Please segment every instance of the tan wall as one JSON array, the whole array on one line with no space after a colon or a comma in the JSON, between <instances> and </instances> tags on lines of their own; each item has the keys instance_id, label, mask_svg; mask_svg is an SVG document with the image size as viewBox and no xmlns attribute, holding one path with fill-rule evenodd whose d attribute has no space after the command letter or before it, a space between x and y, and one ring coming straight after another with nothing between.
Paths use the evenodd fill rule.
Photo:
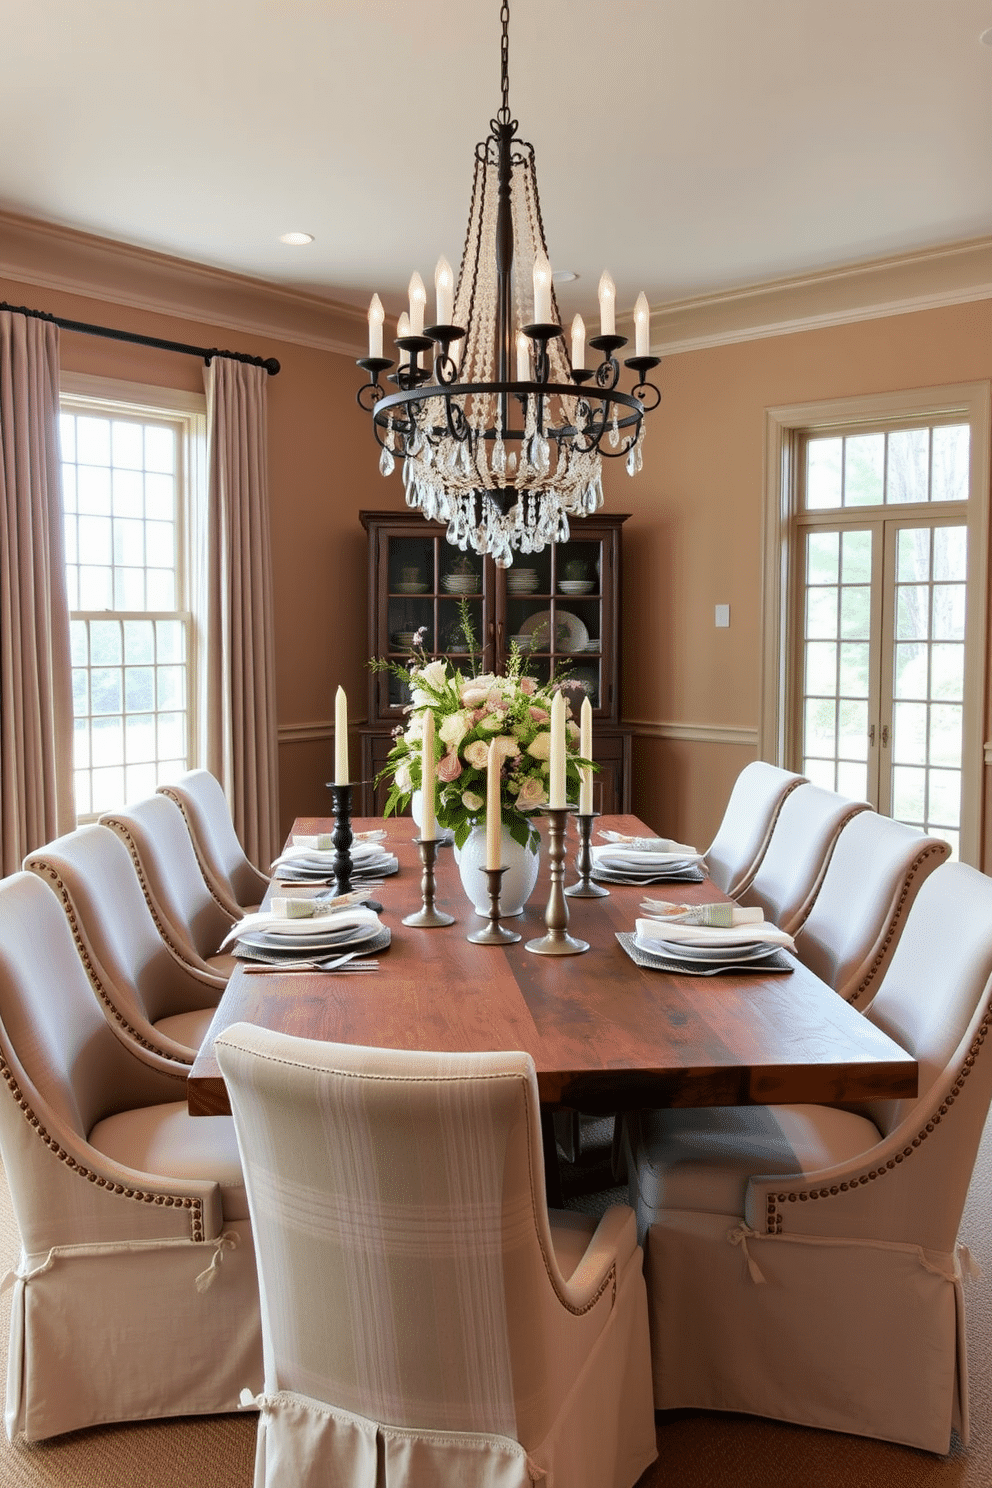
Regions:
<instances>
[{"instance_id":1,"label":"tan wall","mask_svg":"<svg viewBox=\"0 0 992 1488\"><path fill-rule=\"evenodd\" d=\"M759 709L759 627L764 411L769 406L992 378L992 302L984 301L671 355L656 371L664 401L649 421L643 473L630 480L617 463L606 471L607 504L632 515L625 527L622 620L623 714L635 727L633 809L655 828L704 847L713 835L736 772L755 755ZM356 724L367 709L365 538L357 517L359 509L402 507L400 478L381 479L368 420L354 402L359 373L350 356L267 337L254 328L231 331L231 294L190 269L190 299L201 317L212 292L224 310L220 327L116 303L110 291L102 300L0 278L0 298L56 313L169 338L278 356L283 370L268 384L282 820L326 810L333 691L339 682L347 688ZM62 362L65 369L173 387L202 389L201 365L192 358L63 333ZM731 629L714 629L713 605L731 604ZM169 260L170 284L182 284L183 267ZM264 293L254 286L253 314Z\"/></svg>"}]
</instances>

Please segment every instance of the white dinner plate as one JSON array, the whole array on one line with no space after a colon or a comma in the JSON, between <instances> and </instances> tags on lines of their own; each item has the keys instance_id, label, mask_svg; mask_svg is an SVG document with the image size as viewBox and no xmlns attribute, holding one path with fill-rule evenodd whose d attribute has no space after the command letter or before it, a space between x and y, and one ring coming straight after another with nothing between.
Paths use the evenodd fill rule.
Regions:
<instances>
[{"instance_id":1,"label":"white dinner plate","mask_svg":"<svg viewBox=\"0 0 992 1488\"><path fill-rule=\"evenodd\" d=\"M655 939L648 941L635 935L635 944L647 953L661 955L668 959L685 959L707 963L734 963L760 959L773 954L780 948L765 942L754 942L745 946L696 946L682 942Z\"/></svg>"},{"instance_id":2,"label":"white dinner plate","mask_svg":"<svg viewBox=\"0 0 992 1488\"><path fill-rule=\"evenodd\" d=\"M679 975L714 976L721 974L738 975L745 972L758 974L781 973L791 974L795 968L782 949L774 949L771 956L746 962L733 963L721 962L716 964L659 956L640 947L632 933L616 932L616 937L621 946L635 963L641 967Z\"/></svg>"},{"instance_id":3,"label":"white dinner plate","mask_svg":"<svg viewBox=\"0 0 992 1488\"><path fill-rule=\"evenodd\" d=\"M554 650L563 654L573 654L583 651L589 640L588 630L581 619L567 610L558 609L554 621L558 642L552 648L552 612L548 610L538 612L528 617L521 626L520 634L531 637L533 649L540 651ZM535 635L543 626L543 632L537 635L537 646L533 646Z\"/></svg>"},{"instance_id":4,"label":"white dinner plate","mask_svg":"<svg viewBox=\"0 0 992 1488\"><path fill-rule=\"evenodd\" d=\"M266 931L249 932L238 938L238 944L274 952L285 953L287 957L297 958L310 952L357 946L376 938L382 929L380 923L348 927L347 931L325 932L311 936L299 936L289 937Z\"/></svg>"}]
</instances>

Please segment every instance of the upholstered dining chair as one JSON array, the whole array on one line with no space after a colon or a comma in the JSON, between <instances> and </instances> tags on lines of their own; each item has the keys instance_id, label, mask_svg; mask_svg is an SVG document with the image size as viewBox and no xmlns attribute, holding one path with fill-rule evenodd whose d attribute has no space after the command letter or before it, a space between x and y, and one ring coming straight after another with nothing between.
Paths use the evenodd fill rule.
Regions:
<instances>
[{"instance_id":1,"label":"upholstered dining chair","mask_svg":"<svg viewBox=\"0 0 992 1488\"><path fill-rule=\"evenodd\" d=\"M93 989L109 1017L124 1037L184 1064L192 1064L226 984L225 977L191 967L160 934L144 896L128 850L116 834L100 824L81 827L29 854L22 865L49 884L61 903Z\"/></svg>"},{"instance_id":2,"label":"upholstered dining chair","mask_svg":"<svg viewBox=\"0 0 992 1488\"><path fill-rule=\"evenodd\" d=\"M806 781L806 777L777 767L762 761L755 761L744 767L734 785L717 833L705 854L706 867L711 879L726 894L736 898L748 887L758 869L783 802L790 792Z\"/></svg>"},{"instance_id":3,"label":"upholstered dining chair","mask_svg":"<svg viewBox=\"0 0 992 1488\"><path fill-rule=\"evenodd\" d=\"M805 781L789 793L782 803L761 861L748 887L736 897L743 906L761 907L766 918L794 936L809 915L826 871L838 836L844 826L857 814L871 809L867 801L854 801Z\"/></svg>"},{"instance_id":4,"label":"upholstered dining chair","mask_svg":"<svg viewBox=\"0 0 992 1488\"><path fill-rule=\"evenodd\" d=\"M253 1245L233 1123L229 1117L190 1118L185 1107L186 1067L124 1042L105 1018L87 980L66 916L52 891L34 874L22 872L0 881L0 1146L22 1247L13 1282L5 1419L8 1436L30 1441L106 1422L231 1411L245 1382L262 1379L259 1308Z\"/></svg>"},{"instance_id":5,"label":"upholstered dining chair","mask_svg":"<svg viewBox=\"0 0 992 1488\"><path fill-rule=\"evenodd\" d=\"M223 788L215 776L204 768L183 773L176 781L161 785L156 789L175 803L182 812L202 874L214 896L228 913L236 917L257 910L269 886L269 879L248 860L237 836Z\"/></svg>"},{"instance_id":6,"label":"upholstered dining chair","mask_svg":"<svg viewBox=\"0 0 992 1488\"><path fill-rule=\"evenodd\" d=\"M878 989L920 885L950 854L949 843L872 811L862 811L847 822L838 836L821 885L810 912L796 936L796 953L801 961L851 1003L864 1010Z\"/></svg>"},{"instance_id":7,"label":"upholstered dining chair","mask_svg":"<svg viewBox=\"0 0 992 1488\"><path fill-rule=\"evenodd\" d=\"M256 1486L310 1488L332 1481L365 1486L530 1488L537 1477L572 1488L629 1488L656 1456L642 1268L631 1211L621 1204L598 1221L576 1214L550 1214L546 1206L536 1075L528 1054L437 1054L324 1044L237 1023L219 1035L215 1049L230 1095L242 1155L259 1263L265 1369L256 1460Z\"/></svg>"},{"instance_id":8,"label":"upholstered dining chair","mask_svg":"<svg viewBox=\"0 0 992 1488\"><path fill-rule=\"evenodd\" d=\"M220 952L220 945L239 916L224 908L212 894L201 871L183 816L175 802L159 794L101 816L100 824L113 830L127 847L156 926L168 943L192 969L229 976L236 963L232 955Z\"/></svg>"},{"instance_id":9,"label":"upholstered dining chair","mask_svg":"<svg viewBox=\"0 0 992 1488\"><path fill-rule=\"evenodd\" d=\"M921 886L880 989L864 1016L914 1054L920 1069L918 1097L842 1110L812 1105L645 1111L626 1121L631 1194L645 1242L656 1406L741 1411L947 1453L953 1428L968 1441L968 1398L962 1277L969 1269L968 1253L957 1244L958 1227L992 1091L992 880L957 862L940 866Z\"/></svg>"}]
</instances>

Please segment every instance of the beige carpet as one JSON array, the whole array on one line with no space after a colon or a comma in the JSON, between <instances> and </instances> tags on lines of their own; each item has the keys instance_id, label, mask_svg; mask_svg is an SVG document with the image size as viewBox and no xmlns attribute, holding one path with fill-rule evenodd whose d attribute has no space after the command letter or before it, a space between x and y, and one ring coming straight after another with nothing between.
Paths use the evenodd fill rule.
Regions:
<instances>
[{"instance_id":1,"label":"beige carpet","mask_svg":"<svg viewBox=\"0 0 992 1488\"><path fill-rule=\"evenodd\" d=\"M992 1126L987 1130L965 1214L962 1233L986 1275L968 1285L972 1442L967 1452L956 1443L948 1458L936 1458L916 1450L749 1418L698 1413L658 1416L659 1461L643 1476L639 1488L879 1488L989 1488L992 1483L992 1230L989 1220L992 1191ZM232 1416L178 1420L93 1429L25 1448L12 1447L0 1431L0 1488L221 1488L251 1488L255 1427L252 1417ZM18 1246L9 1197L0 1173L0 1268L5 1269L16 1257ZM0 1300L0 1379L5 1378L9 1293Z\"/></svg>"}]
</instances>

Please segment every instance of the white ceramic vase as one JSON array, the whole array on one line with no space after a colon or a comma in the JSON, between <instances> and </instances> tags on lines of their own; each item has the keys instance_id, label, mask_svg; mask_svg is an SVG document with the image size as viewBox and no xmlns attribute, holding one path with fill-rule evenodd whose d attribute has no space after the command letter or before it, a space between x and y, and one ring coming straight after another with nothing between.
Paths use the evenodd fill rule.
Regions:
<instances>
[{"instance_id":1,"label":"white ceramic vase","mask_svg":"<svg viewBox=\"0 0 992 1488\"><path fill-rule=\"evenodd\" d=\"M539 869L539 851L533 851L517 842L503 824L501 840L501 863L508 868L501 881L500 912L502 918L518 916L534 889ZM474 828L461 849L454 849L464 891L479 915L489 918L488 880L483 870L486 860L486 828L484 824Z\"/></svg>"}]
</instances>

